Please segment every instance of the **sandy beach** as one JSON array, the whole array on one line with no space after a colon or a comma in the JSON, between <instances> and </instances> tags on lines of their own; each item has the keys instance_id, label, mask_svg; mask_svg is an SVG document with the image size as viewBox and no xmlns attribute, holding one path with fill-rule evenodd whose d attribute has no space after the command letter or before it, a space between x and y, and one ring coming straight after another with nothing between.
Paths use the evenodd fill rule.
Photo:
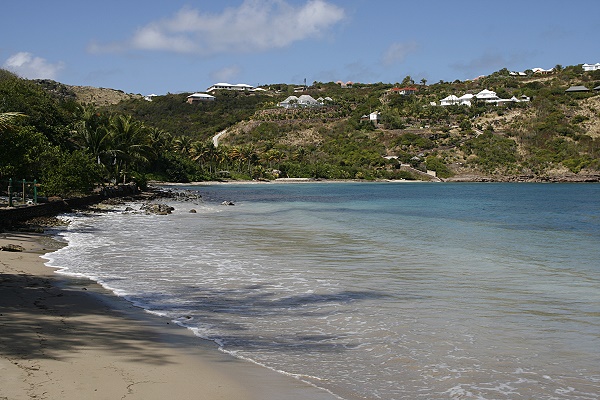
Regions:
<instances>
[{"instance_id":1,"label":"sandy beach","mask_svg":"<svg viewBox=\"0 0 600 400\"><path fill-rule=\"evenodd\" d=\"M192 332L176 325L166 319L149 314L107 291L92 281L63 276L46 266L41 256L60 245L42 234L2 233L0 237L0 246L17 245L25 248L22 252L0 251L0 399L165 399L298 399L334 399L332 395L292 378L219 352L215 344L195 337Z\"/></svg>"}]
</instances>

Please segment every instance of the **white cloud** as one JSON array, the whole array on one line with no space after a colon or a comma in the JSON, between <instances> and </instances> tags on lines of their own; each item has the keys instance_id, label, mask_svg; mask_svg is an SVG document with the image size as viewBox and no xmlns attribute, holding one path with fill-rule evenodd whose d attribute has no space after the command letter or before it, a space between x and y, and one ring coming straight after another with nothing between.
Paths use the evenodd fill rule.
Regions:
<instances>
[{"instance_id":1,"label":"white cloud","mask_svg":"<svg viewBox=\"0 0 600 400\"><path fill-rule=\"evenodd\" d=\"M61 62L54 64L49 63L46 59L40 57L36 57L30 53L26 52L19 52L9 57L5 62L3 68L11 71L22 77L30 79L56 79L57 76L60 70L64 69L64 63Z\"/></svg>"},{"instance_id":2,"label":"white cloud","mask_svg":"<svg viewBox=\"0 0 600 400\"><path fill-rule=\"evenodd\" d=\"M182 53L211 54L262 51L285 47L297 41L323 36L326 31L345 18L345 10L324 0L310 0L299 6L290 5L286 0L245 0L238 8L227 8L219 14L204 13L188 7L182 9L172 17L153 22L137 30L127 42L119 44L114 43L105 45L94 43L87 48L92 52L113 51L124 49L156 50Z\"/></svg>"},{"instance_id":3,"label":"white cloud","mask_svg":"<svg viewBox=\"0 0 600 400\"><path fill-rule=\"evenodd\" d=\"M395 43L391 44L383 56L382 61L384 65L389 66L393 64L399 63L403 62L406 57L417 50L418 46L417 42L411 41L409 42L399 43Z\"/></svg>"},{"instance_id":4,"label":"white cloud","mask_svg":"<svg viewBox=\"0 0 600 400\"><path fill-rule=\"evenodd\" d=\"M213 71L210 75L211 79L215 81L222 82L226 82L231 80L237 76L241 71L240 67L236 65L232 65L234 66L225 67L217 71Z\"/></svg>"}]
</instances>

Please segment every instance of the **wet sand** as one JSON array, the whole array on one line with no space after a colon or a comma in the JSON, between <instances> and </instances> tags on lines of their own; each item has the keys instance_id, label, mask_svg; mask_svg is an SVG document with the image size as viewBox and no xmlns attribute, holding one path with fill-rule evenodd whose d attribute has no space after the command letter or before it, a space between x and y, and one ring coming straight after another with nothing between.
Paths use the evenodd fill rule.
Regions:
<instances>
[{"instance_id":1,"label":"wet sand","mask_svg":"<svg viewBox=\"0 0 600 400\"><path fill-rule=\"evenodd\" d=\"M0 399L18 400L23 399L154 399L173 398L259 400L279 399L304 400L335 399L333 395L297 380L220 352L214 343L196 338L192 332L176 325L167 319L149 314L107 291L92 281L64 276L45 266L40 256L57 248L59 244L40 234L4 233L0 235L0 246L17 245L25 248L22 252L0 251Z\"/></svg>"}]
</instances>

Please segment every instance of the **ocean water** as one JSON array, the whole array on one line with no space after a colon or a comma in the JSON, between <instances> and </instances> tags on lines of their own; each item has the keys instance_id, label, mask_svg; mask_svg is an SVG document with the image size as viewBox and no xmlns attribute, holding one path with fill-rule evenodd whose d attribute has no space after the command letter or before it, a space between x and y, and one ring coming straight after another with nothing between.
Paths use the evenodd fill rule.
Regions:
<instances>
[{"instance_id":1,"label":"ocean water","mask_svg":"<svg viewBox=\"0 0 600 400\"><path fill-rule=\"evenodd\" d=\"M204 196L200 203L170 201L176 211L166 217L123 212L71 217L69 229L58 234L70 245L48 255L49 265L61 267L64 273L92 278L135 304L194 330L199 337L217 342L223 351L314 384L346 399L600 399L600 184L303 183L299 184L233 184L184 187ZM220 205L225 200L233 201L235 206Z\"/></svg>"}]
</instances>

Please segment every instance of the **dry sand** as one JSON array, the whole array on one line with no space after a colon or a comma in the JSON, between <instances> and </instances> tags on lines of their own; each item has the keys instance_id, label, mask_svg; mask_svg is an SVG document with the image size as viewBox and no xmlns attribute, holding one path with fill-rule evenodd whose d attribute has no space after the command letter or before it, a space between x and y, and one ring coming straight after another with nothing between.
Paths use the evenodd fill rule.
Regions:
<instances>
[{"instance_id":1,"label":"dry sand","mask_svg":"<svg viewBox=\"0 0 600 400\"><path fill-rule=\"evenodd\" d=\"M41 399L234 399L239 400L298 399L334 399L332 395L292 378L235 358L219 351L213 343L199 339L188 330L180 327L163 318L152 315L109 293L94 282L64 276L45 266L41 255L53 250L58 245L43 235L14 233L0 234L0 246L11 244L23 246L24 252L0 251L0 400Z\"/></svg>"}]
</instances>

